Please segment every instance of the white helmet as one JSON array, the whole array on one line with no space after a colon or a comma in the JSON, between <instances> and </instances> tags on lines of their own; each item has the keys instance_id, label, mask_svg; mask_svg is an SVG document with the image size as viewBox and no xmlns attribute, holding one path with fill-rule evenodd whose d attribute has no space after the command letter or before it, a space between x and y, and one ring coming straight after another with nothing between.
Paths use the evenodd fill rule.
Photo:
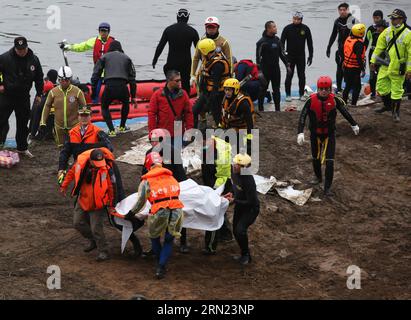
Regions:
<instances>
[{"instance_id":1,"label":"white helmet","mask_svg":"<svg viewBox=\"0 0 411 320\"><path fill-rule=\"evenodd\" d=\"M205 24L206 26L212 24L219 26L220 26L219 23L219 21L217 17L207 17L205 20Z\"/></svg>"},{"instance_id":2,"label":"white helmet","mask_svg":"<svg viewBox=\"0 0 411 320\"><path fill-rule=\"evenodd\" d=\"M58 75L59 79L71 79L73 75L71 68L67 66L63 66L59 68Z\"/></svg>"}]
</instances>

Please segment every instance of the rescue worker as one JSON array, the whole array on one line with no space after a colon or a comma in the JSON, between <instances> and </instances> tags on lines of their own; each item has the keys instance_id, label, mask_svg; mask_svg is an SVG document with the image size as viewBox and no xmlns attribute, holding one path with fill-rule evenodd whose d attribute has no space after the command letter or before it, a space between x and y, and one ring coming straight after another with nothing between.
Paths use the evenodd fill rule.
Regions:
<instances>
[{"instance_id":1,"label":"rescue worker","mask_svg":"<svg viewBox=\"0 0 411 320\"><path fill-rule=\"evenodd\" d=\"M351 116L345 107L344 101L332 93L332 79L327 76L323 76L318 79L317 84L318 92L311 94L310 98L305 103L300 115L298 126L298 132L297 143L302 146L304 142L304 128L307 114L309 118L310 139L311 143L312 161L315 177L310 183L313 184L318 184L322 182L322 176L321 165L325 162L326 166L325 171L324 196L332 196L330 189L332 184L334 168L334 159L336 143L336 122L337 110L342 114L345 119L349 122L355 135L359 135L359 127L355 121Z\"/></svg>"},{"instance_id":2,"label":"rescue worker","mask_svg":"<svg viewBox=\"0 0 411 320\"><path fill-rule=\"evenodd\" d=\"M261 38L256 45L256 62L260 69L262 71L267 82L265 90L262 90L259 98L258 105L259 111L264 111L264 98L271 81L273 99L276 112L280 112L281 93L280 95L281 75L279 60L280 58L287 69L288 74L291 72L290 65L287 59L280 39L276 36L277 32L277 27L274 21L267 21L265 24L265 29Z\"/></svg>"},{"instance_id":3,"label":"rescue worker","mask_svg":"<svg viewBox=\"0 0 411 320\"><path fill-rule=\"evenodd\" d=\"M110 151L114 151L112 145L106 133L98 127L91 123L91 110L89 106L86 106L78 110L79 123L69 131L69 135L68 140L65 141L63 149L60 152L57 179L61 182L67 170L69 159L72 155L75 161L79 154L87 150L94 148L107 147Z\"/></svg>"},{"instance_id":4,"label":"rescue worker","mask_svg":"<svg viewBox=\"0 0 411 320\"><path fill-rule=\"evenodd\" d=\"M158 280L164 278L166 271L166 266L172 252L173 241L175 237L179 237L183 218L183 203L179 200L180 188L179 184L173 176L171 171L162 167L162 159L159 153L153 152L148 154L145 160L145 166L148 171L148 173L141 177L141 182L138 189L139 198L131 211L136 214L143 209L148 199L151 205L148 221L149 234L154 254L158 257L158 264L155 273ZM160 238L164 234L164 241L161 246Z\"/></svg>"},{"instance_id":5,"label":"rescue worker","mask_svg":"<svg viewBox=\"0 0 411 320\"><path fill-rule=\"evenodd\" d=\"M28 46L26 37L16 37L14 40L14 47L0 56L0 144L4 144L6 139L9 125L8 121L13 110L16 118L16 134L17 152L29 158L34 158L28 148L28 142L27 140L29 133L28 123L30 118L30 92L33 82L35 83L36 93L34 104L40 104L44 84L41 64L38 58Z\"/></svg>"},{"instance_id":6,"label":"rescue worker","mask_svg":"<svg viewBox=\"0 0 411 320\"><path fill-rule=\"evenodd\" d=\"M369 47L368 60L369 64L371 64L371 58L376 46L378 38L382 31L387 27L388 27L387 23L383 18L383 13L380 9L373 12L373 25L369 26L367 30L365 39L364 44L368 50ZM370 71L370 76L369 80L371 91L371 98L374 98L376 95L376 88L377 72Z\"/></svg>"},{"instance_id":7,"label":"rescue worker","mask_svg":"<svg viewBox=\"0 0 411 320\"><path fill-rule=\"evenodd\" d=\"M283 29L281 36L281 41L284 48L286 48L288 62L290 63L291 72L287 74L285 83L286 101L291 102L291 85L295 67L297 67L297 70L299 82L299 92L300 100L304 100L306 80L305 75L305 65L309 66L312 64L313 56L313 44L310 27L302 23L303 19L303 14L298 11L293 14L293 21ZM307 61L306 59L305 48L306 43L307 44L309 53Z\"/></svg>"},{"instance_id":8,"label":"rescue worker","mask_svg":"<svg viewBox=\"0 0 411 320\"><path fill-rule=\"evenodd\" d=\"M113 170L106 161L106 159L113 161L115 156L106 148L98 149L89 149L79 155L76 162L68 172L60 188L60 192L65 195L69 184L74 180L74 187L71 193L71 197L76 197L76 205L73 222L75 227L83 237L89 240L89 245L83 250L88 253L96 248L98 249L97 261L104 261L109 259L108 245L103 228L103 220L108 211L110 212L115 211L116 199L116 189L115 185L116 181Z\"/></svg>"},{"instance_id":9,"label":"rescue worker","mask_svg":"<svg viewBox=\"0 0 411 320\"><path fill-rule=\"evenodd\" d=\"M250 97L240 91L240 84L238 80L234 78L229 78L224 83L224 87L225 97L222 104L222 120L220 127L226 130L229 129L234 129L237 133L237 150L240 151L241 147L245 147L247 154L251 155L251 146L252 134L251 130L253 129L255 120L254 105ZM239 135L241 129L247 129L247 134L244 138L244 141L240 141L243 137Z\"/></svg>"},{"instance_id":10,"label":"rescue worker","mask_svg":"<svg viewBox=\"0 0 411 320\"><path fill-rule=\"evenodd\" d=\"M223 84L226 79L230 78L230 66L228 61L222 54L217 51L215 41L207 38L206 39L200 40L197 46L204 58L202 66L199 84L200 96L193 107L194 127L198 129L198 116L205 111L211 111L216 127L221 122L221 104L224 94Z\"/></svg>"},{"instance_id":11,"label":"rescue worker","mask_svg":"<svg viewBox=\"0 0 411 320\"><path fill-rule=\"evenodd\" d=\"M87 106L83 92L77 87L71 84L72 74L71 68L67 66L62 66L58 72L59 85L51 90L48 95L43 110L40 125L40 131L45 132L47 122L51 109L54 108L54 131L55 141L59 149L62 148L65 142L68 138L69 132L79 122L78 117L78 110Z\"/></svg>"},{"instance_id":12,"label":"rescue worker","mask_svg":"<svg viewBox=\"0 0 411 320\"><path fill-rule=\"evenodd\" d=\"M113 40L110 45L109 49L105 55L98 60L94 67L93 74L91 79L92 89L92 95L93 99L99 94L98 87L98 83L102 76L104 77L105 88L102 96L101 107L103 117L108 127L108 133L109 137L116 137L116 132L112 120L109 108L111 103L115 100L119 100L122 104L120 125L118 129L119 134L131 130L125 125L128 117L130 97L134 106L137 106L136 93L136 74L133 62L123 51L120 41ZM129 92L127 84L130 88Z\"/></svg>"},{"instance_id":13,"label":"rescue worker","mask_svg":"<svg viewBox=\"0 0 411 320\"><path fill-rule=\"evenodd\" d=\"M326 55L330 59L331 49L338 35L337 46L337 50L335 54L335 61L337 65L336 79L337 87L337 93L342 92L343 71L342 66L343 66L344 50L344 44L350 33L352 26L360 22L354 17L353 17L349 10L349 5L346 3L341 3L338 7L339 17L335 20L332 31L327 48Z\"/></svg>"},{"instance_id":14,"label":"rescue worker","mask_svg":"<svg viewBox=\"0 0 411 320\"><path fill-rule=\"evenodd\" d=\"M351 105L356 106L361 90L361 80L365 75L365 69L366 65L365 60L365 55L366 49L363 38L367 27L363 24L357 24L352 27L351 34L346 40L344 46L344 60L343 65L345 86L343 93L343 99L347 105L349 92L352 90L352 98Z\"/></svg>"},{"instance_id":15,"label":"rescue worker","mask_svg":"<svg viewBox=\"0 0 411 320\"><path fill-rule=\"evenodd\" d=\"M248 234L248 229L255 221L260 211L260 204L257 193L254 177L250 174L243 174L242 170L243 170L251 166L251 158L249 155L240 153L233 158L233 162L231 178L233 187L233 193L229 193L223 196L231 202L234 202L233 231L235 238L240 247L241 255L234 258L242 265L250 264L252 260L249 247Z\"/></svg>"},{"instance_id":16,"label":"rescue worker","mask_svg":"<svg viewBox=\"0 0 411 320\"><path fill-rule=\"evenodd\" d=\"M205 20L205 28L206 34L199 40L211 39L215 42L216 50L219 53L225 58L229 65L229 74L231 75L233 71L233 67L231 47L228 40L224 37L220 35L219 31L220 25L218 17L207 17ZM203 65L207 59L201 49L197 45L194 55L191 68L191 72L190 85L196 82L198 83L197 70L201 58Z\"/></svg>"},{"instance_id":17,"label":"rescue worker","mask_svg":"<svg viewBox=\"0 0 411 320\"><path fill-rule=\"evenodd\" d=\"M381 34L378 39L376 48L371 59L371 70L375 70L375 65L380 63L380 68L378 74L376 90L382 98L384 105L382 108L376 110L377 113L382 113L391 109L393 120L397 122L400 121L400 109L401 101L404 91L403 86L405 79L411 79L411 30L406 24L407 17L404 11L400 9L396 9L388 16L391 20L391 26L384 30Z\"/></svg>"},{"instance_id":18,"label":"rescue worker","mask_svg":"<svg viewBox=\"0 0 411 320\"><path fill-rule=\"evenodd\" d=\"M190 12L186 9L180 9L177 13L177 23L169 26L165 29L156 50L152 63L153 69L157 63L158 59L168 41L169 47L167 61L163 68L165 76L169 70L176 70L181 73L182 83L182 87L190 97L190 73L192 61L191 56L191 47L193 44L195 48L199 40L198 32L192 27L188 23Z\"/></svg>"},{"instance_id":19,"label":"rescue worker","mask_svg":"<svg viewBox=\"0 0 411 320\"><path fill-rule=\"evenodd\" d=\"M235 77L240 83L249 76L250 79L245 82L241 87L241 90L245 93L250 96L251 100L254 101L258 99L260 92L265 86L266 82L263 76L260 76L260 71L259 73L258 67L252 60L244 59L234 64L234 71ZM268 98L271 99L271 95L268 91Z\"/></svg>"},{"instance_id":20,"label":"rescue worker","mask_svg":"<svg viewBox=\"0 0 411 320\"><path fill-rule=\"evenodd\" d=\"M95 65L101 57L108 52L111 42L116 39L110 35L111 28L110 24L106 22L99 23L98 31L99 33L97 37L92 37L85 41L80 43L74 44L68 44L62 43L61 48L64 50L76 52L83 52L93 50L93 62ZM97 85L96 92L100 92L102 81L101 77ZM97 103L99 96L98 93L92 103Z\"/></svg>"}]
</instances>

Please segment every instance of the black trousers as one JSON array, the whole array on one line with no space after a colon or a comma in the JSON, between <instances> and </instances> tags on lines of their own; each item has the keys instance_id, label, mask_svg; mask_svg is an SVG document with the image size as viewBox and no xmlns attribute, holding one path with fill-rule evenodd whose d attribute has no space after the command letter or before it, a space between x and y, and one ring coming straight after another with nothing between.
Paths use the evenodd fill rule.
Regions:
<instances>
[{"instance_id":1,"label":"black trousers","mask_svg":"<svg viewBox=\"0 0 411 320\"><path fill-rule=\"evenodd\" d=\"M215 99L211 102L210 97L211 93L207 92L202 92L199 97L193 106L194 127L198 129L198 119L199 115L203 112L211 112L216 126L221 122L222 106L222 101L224 97L224 92L218 92Z\"/></svg>"},{"instance_id":2,"label":"black trousers","mask_svg":"<svg viewBox=\"0 0 411 320\"><path fill-rule=\"evenodd\" d=\"M188 64L180 64L168 63L164 65L163 69L165 76L169 70L174 70L179 71L181 76L182 82L182 87L187 93L190 97L190 81L191 63L187 65Z\"/></svg>"},{"instance_id":3,"label":"black trousers","mask_svg":"<svg viewBox=\"0 0 411 320\"><path fill-rule=\"evenodd\" d=\"M28 146L27 138L29 133L28 124L30 117L30 96L27 94L23 94L20 96L11 96L0 94L0 129L2 140L5 132L8 127L8 121L13 111L15 112L16 122L16 135L15 137L18 151L23 151L27 150Z\"/></svg>"},{"instance_id":4,"label":"black trousers","mask_svg":"<svg viewBox=\"0 0 411 320\"><path fill-rule=\"evenodd\" d=\"M259 110L263 110L263 105L266 92L271 82L273 92L272 93L276 111L280 111L281 93L280 94L281 78L281 73L279 65L277 66L273 66L262 69L263 74L266 81L265 87L261 90L258 103L259 107Z\"/></svg>"},{"instance_id":5,"label":"black trousers","mask_svg":"<svg viewBox=\"0 0 411 320\"><path fill-rule=\"evenodd\" d=\"M128 90L127 83L117 82L113 83L107 82L102 96L102 101L101 105L103 117L110 131L114 131L114 127L112 121L111 115L109 109L110 104L115 100L119 100L122 104L121 115L121 122L120 126L124 128L129 112L129 105L130 95Z\"/></svg>"},{"instance_id":6,"label":"black trousers","mask_svg":"<svg viewBox=\"0 0 411 320\"><path fill-rule=\"evenodd\" d=\"M343 53L342 48L341 50L337 50L335 56L335 61L337 65L336 77L337 87L337 91L342 91L342 83L344 74L343 69Z\"/></svg>"},{"instance_id":7,"label":"black trousers","mask_svg":"<svg viewBox=\"0 0 411 320\"><path fill-rule=\"evenodd\" d=\"M344 69L344 73L345 87L343 93L343 100L347 103L348 101L348 97L351 90L352 90L352 100L351 102L354 107L357 103L360 94L361 88L361 70L358 68L346 68Z\"/></svg>"},{"instance_id":8,"label":"black trousers","mask_svg":"<svg viewBox=\"0 0 411 320\"><path fill-rule=\"evenodd\" d=\"M8 120L3 127L0 127L0 144L5 144L6 138L7 140L7 135L9 131L9 125Z\"/></svg>"},{"instance_id":9,"label":"black trousers","mask_svg":"<svg viewBox=\"0 0 411 320\"><path fill-rule=\"evenodd\" d=\"M316 176L322 182L322 174L321 167L323 162L325 161L326 168L325 169L325 178L324 189L326 190L330 189L333 180L335 151L336 143L335 132L328 135L318 135L312 132L310 138L311 144L311 148L313 165L313 169Z\"/></svg>"},{"instance_id":10,"label":"black trousers","mask_svg":"<svg viewBox=\"0 0 411 320\"><path fill-rule=\"evenodd\" d=\"M241 255L245 255L250 254L249 248L248 235L248 229L255 221L259 213L259 207L252 208L252 207L240 205L236 204L234 209L233 224L233 230L234 236L240 247L241 251Z\"/></svg>"},{"instance_id":11,"label":"black trousers","mask_svg":"<svg viewBox=\"0 0 411 320\"><path fill-rule=\"evenodd\" d=\"M286 79L285 82L285 87L286 95L289 96L291 95L291 88L292 80L294 73L295 67L297 68L297 72L299 81L299 93L300 97L304 95L304 91L306 83L305 72L305 68L306 64L305 59L305 55L301 55L303 56L293 57L288 57L289 63L290 63L291 73L287 73Z\"/></svg>"}]
</instances>

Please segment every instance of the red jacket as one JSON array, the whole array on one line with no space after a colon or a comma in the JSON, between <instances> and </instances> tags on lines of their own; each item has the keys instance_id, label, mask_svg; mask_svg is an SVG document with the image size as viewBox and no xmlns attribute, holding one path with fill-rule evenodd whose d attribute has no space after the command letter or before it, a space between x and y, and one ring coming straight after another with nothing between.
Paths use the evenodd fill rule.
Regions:
<instances>
[{"instance_id":1,"label":"red jacket","mask_svg":"<svg viewBox=\"0 0 411 320\"><path fill-rule=\"evenodd\" d=\"M150 107L148 113L148 124L149 132L155 129L161 128L169 131L171 136L174 137L174 120L182 120L183 124L182 133L189 129L193 128L193 120L192 105L188 96L185 90L180 90L176 97L174 99L170 97L170 100L176 114L176 118L174 115L165 95L166 88L161 88L154 92L150 100Z\"/></svg>"}]
</instances>

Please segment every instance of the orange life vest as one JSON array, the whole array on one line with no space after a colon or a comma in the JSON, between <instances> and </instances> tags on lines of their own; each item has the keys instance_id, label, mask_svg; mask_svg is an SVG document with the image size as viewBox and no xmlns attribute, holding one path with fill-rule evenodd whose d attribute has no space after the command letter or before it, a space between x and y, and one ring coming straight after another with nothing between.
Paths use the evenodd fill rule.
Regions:
<instances>
[{"instance_id":1,"label":"orange life vest","mask_svg":"<svg viewBox=\"0 0 411 320\"><path fill-rule=\"evenodd\" d=\"M222 122L224 130L225 129L233 128L237 130L240 129L247 129L247 124L245 118L241 114L237 116L237 110L239 106L244 100L248 100L250 106L253 119L253 123L255 123L255 116L254 105L250 97L241 93L230 103L226 98L223 103Z\"/></svg>"},{"instance_id":2,"label":"orange life vest","mask_svg":"<svg viewBox=\"0 0 411 320\"><path fill-rule=\"evenodd\" d=\"M114 39L115 41L114 37L109 36L106 42L104 44L102 41L98 36L96 39L95 44L93 50L93 59L95 65L102 56L103 54L107 53L111 43Z\"/></svg>"},{"instance_id":3,"label":"orange life vest","mask_svg":"<svg viewBox=\"0 0 411 320\"><path fill-rule=\"evenodd\" d=\"M364 42L363 39L357 38L351 36L346 39L346 40L344 44L344 67L349 68L360 68L360 66L358 63L357 55L354 52L354 47L357 42ZM366 49L364 45L363 50L361 57L362 61L365 62L365 53Z\"/></svg>"},{"instance_id":4,"label":"orange life vest","mask_svg":"<svg viewBox=\"0 0 411 320\"><path fill-rule=\"evenodd\" d=\"M101 129L91 123L89 123L86 131L83 137L82 138L81 131L81 125L79 124L77 125L69 131L70 142L73 143L79 143L89 144L98 143L99 141L98 134L101 130Z\"/></svg>"},{"instance_id":5,"label":"orange life vest","mask_svg":"<svg viewBox=\"0 0 411 320\"><path fill-rule=\"evenodd\" d=\"M142 180L146 180L149 184L150 192L148 199L151 205L151 214L155 214L158 211L163 208L176 209L184 207L183 203L179 200L180 189L179 184L176 179L172 176L172 172L166 168L160 167L155 167L146 174L141 177Z\"/></svg>"},{"instance_id":6,"label":"orange life vest","mask_svg":"<svg viewBox=\"0 0 411 320\"><path fill-rule=\"evenodd\" d=\"M214 57L213 57L208 61L206 61L204 67L203 71L203 75L206 86L206 90L210 92L212 91L214 86L214 82L211 76L211 71L213 67L216 63L223 63L224 65L224 71L221 79L219 84L219 88L218 91L220 92L224 91L224 89L223 85L225 81L226 80L231 77L230 68L230 66L228 62L225 58L221 53L216 53Z\"/></svg>"},{"instance_id":7,"label":"orange life vest","mask_svg":"<svg viewBox=\"0 0 411 320\"><path fill-rule=\"evenodd\" d=\"M310 109L314 112L316 116L317 124L316 133L322 135L328 134L328 124L329 126L328 117L330 112L336 108L335 96L334 94L330 94L327 100L323 101L319 99L318 95L315 93L311 95L311 102Z\"/></svg>"},{"instance_id":8,"label":"orange life vest","mask_svg":"<svg viewBox=\"0 0 411 320\"><path fill-rule=\"evenodd\" d=\"M104 152L104 156L107 162L106 166L98 168L94 168L89 165L90 155L94 149L87 150L79 155L75 164L74 165L74 187L72 192L72 196L76 195L78 189L80 189L78 201L81 208L85 211L90 211L99 210L111 205L113 198L113 188L109 172L111 168L110 160L111 161L115 160L113 154L106 148L100 148ZM84 179L80 181L86 166L89 166L89 170L92 170L92 180L90 184Z\"/></svg>"}]
</instances>

